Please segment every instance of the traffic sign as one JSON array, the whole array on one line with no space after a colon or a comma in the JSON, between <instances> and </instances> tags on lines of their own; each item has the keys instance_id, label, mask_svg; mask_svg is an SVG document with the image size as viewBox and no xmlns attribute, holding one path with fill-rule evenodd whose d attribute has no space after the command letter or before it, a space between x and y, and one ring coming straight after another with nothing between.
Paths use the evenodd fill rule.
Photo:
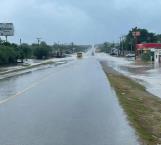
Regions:
<instances>
[{"instance_id":1,"label":"traffic sign","mask_svg":"<svg viewBox=\"0 0 161 145\"><path fill-rule=\"evenodd\" d=\"M13 23L0 23L0 36L14 36L14 27Z\"/></svg>"}]
</instances>

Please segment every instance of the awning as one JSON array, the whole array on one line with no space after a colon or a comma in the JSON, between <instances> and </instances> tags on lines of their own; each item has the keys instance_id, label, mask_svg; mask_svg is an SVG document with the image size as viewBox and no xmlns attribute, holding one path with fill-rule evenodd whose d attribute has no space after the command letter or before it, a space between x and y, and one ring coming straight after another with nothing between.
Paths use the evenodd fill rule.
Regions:
<instances>
[{"instance_id":1,"label":"awning","mask_svg":"<svg viewBox=\"0 0 161 145\"><path fill-rule=\"evenodd\" d=\"M161 49L161 43L146 43L142 44L136 44L136 48L139 50L146 49L152 49L153 48L157 49Z\"/></svg>"}]
</instances>

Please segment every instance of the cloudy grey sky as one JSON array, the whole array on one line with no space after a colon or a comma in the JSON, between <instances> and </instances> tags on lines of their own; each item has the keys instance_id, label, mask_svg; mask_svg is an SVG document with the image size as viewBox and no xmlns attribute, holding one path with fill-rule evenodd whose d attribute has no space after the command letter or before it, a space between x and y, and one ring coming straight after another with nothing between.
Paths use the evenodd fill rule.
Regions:
<instances>
[{"instance_id":1,"label":"cloudy grey sky","mask_svg":"<svg viewBox=\"0 0 161 145\"><path fill-rule=\"evenodd\" d=\"M15 35L13 38L9 38L11 41L18 42L20 37L25 42L31 43L36 41L36 37L42 37L42 39L49 43L58 42L70 42L74 41L76 43L95 43L107 41L118 41L120 36L127 33L129 29L135 26L142 27L149 29L149 30L157 33L161 33L161 0L24 0L0 0L0 22L13 22L15 26Z\"/></svg>"}]
</instances>

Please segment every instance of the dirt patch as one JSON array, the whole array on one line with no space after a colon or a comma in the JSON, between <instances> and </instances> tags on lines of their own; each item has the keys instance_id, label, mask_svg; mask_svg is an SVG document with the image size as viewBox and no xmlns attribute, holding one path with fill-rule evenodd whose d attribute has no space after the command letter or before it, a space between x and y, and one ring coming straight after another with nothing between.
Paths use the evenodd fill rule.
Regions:
<instances>
[{"instance_id":1,"label":"dirt patch","mask_svg":"<svg viewBox=\"0 0 161 145\"><path fill-rule=\"evenodd\" d=\"M110 82L112 87L114 88L119 99L119 101L127 115L130 123L136 130L136 131L140 138L143 144L152 145L160 145L161 143L161 99L151 94L145 90L144 86L143 86L131 79L110 68L104 60L103 62L101 62L103 68Z\"/></svg>"}]
</instances>

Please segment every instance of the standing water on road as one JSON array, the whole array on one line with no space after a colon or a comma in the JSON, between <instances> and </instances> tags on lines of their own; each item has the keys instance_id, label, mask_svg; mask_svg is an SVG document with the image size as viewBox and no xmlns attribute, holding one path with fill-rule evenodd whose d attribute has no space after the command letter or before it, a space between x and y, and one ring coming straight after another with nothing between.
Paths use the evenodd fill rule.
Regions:
<instances>
[{"instance_id":1,"label":"standing water on road","mask_svg":"<svg viewBox=\"0 0 161 145\"><path fill-rule=\"evenodd\" d=\"M9 97L13 95L14 95L27 87L28 87L34 83L34 82L39 80L49 74L47 73L52 69L54 71L58 70L57 69L57 67L55 67L63 64L59 64L55 63L57 64L51 64L42 66L32 69L28 70L24 73L13 76L8 78L0 79L0 102Z\"/></svg>"},{"instance_id":2,"label":"standing water on road","mask_svg":"<svg viewBox=\"0 0 161 145\"><path fill-rule=\"evenodd\" d=\"M137 145L139 144L133 128L129 124L123 111L118 102L117 98L106 77L99 63L93 58L86 58L72 63L66 67L61 67L54 73L52 73L56 68L50 68L43 72L43 75L50 73L53 75L48 76L47 78L26 92L19 95L19 96L0 106L0 129L1 127L0 145L11 144L16 145L20 144L27 145L33 144L31 145ZM16 84L21 85L22 81L21 77L16 78ZM8 82L12 86L16 85L13 78ZM35 74L41 76L42 72L36 71ZM7 89L10 91L11 87Z\"/></svg>"},{"instance_id":3,"label":"standing water on road","mask_svg":"<svg viewBox=\"0 0 161 145\"><path fill-rule=\"evenodd\" d=\"M114 57L107 54L99 53L101 54L97 54L97 58L100 60L106 60L108 65L113 68L117 71L121 72L121 73L126 75L136 80L140 83L146 87L147 91L148 91L153 94L161 98L161 94L160 90L161 86L161 67L158 65L152 63L150 64L136 64L134 60L130 60L126 58L124 58Z\"/></svg>"}]
</instances>

